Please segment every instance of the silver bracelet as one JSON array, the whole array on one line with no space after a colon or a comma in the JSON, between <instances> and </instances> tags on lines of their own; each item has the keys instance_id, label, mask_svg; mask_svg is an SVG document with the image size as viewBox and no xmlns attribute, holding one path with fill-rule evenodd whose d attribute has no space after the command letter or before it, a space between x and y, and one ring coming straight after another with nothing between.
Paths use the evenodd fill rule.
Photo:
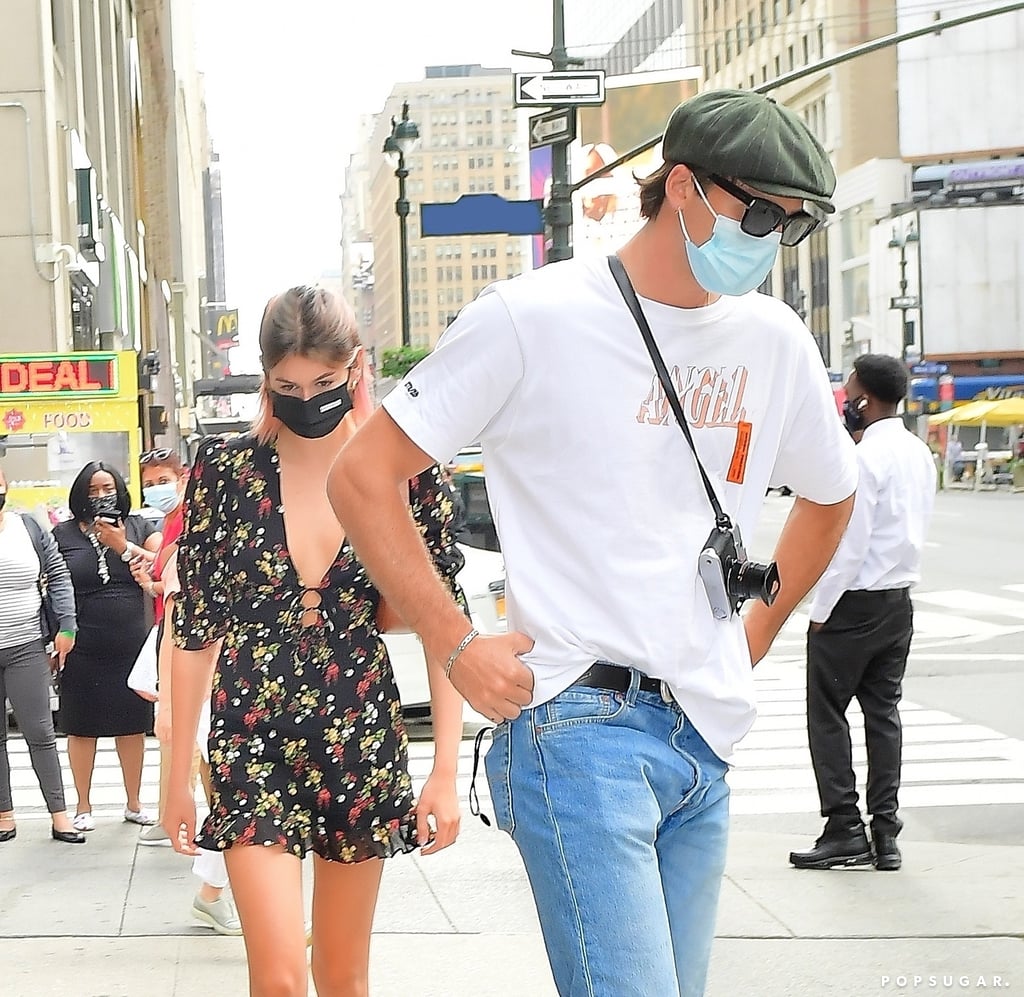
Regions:
<instances>
[{"instance_id":1,"label":"silver bracelet","mask_svg":"<svg viewBox=\"0 0 1024 997\"><path fill-rule=\"evenodd\" d=\"M450 672L455 662L461 654L468 646L480 633L475 629L472 629L462 640L449 657L445 666L444 670L446 678L450 678Z\"/></svg>"}]
</instances>

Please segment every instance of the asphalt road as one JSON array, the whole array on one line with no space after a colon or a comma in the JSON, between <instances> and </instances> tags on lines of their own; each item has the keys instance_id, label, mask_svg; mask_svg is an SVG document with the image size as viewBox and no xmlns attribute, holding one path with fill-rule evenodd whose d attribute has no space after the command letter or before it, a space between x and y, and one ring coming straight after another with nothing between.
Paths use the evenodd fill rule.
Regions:
<instances>
[{"instance_id":1,"label":"asphalt road","mask_svg":"<svg viewBox=\"0 0 1024 997\"><path fill-rule=\"evenodd\" d=\"M913 757L904 759L904 835L901 841L916 840L982 844L1019 844L1024 823L1024 495L1002 490L985 492L947 491L938 494L922 565L922 579L914 594L916 632L904 686L904 701L919 712L904 711L905 736ZM806 843L820 831L820 820L814 811L801 813L736 813L737 827L794 834L794 845ZM797 615L782 634L767 664L786 669L791 688L802 694L803 659L802 640L807 620ZM760 527L749 549L759 560L768 555L794 499L770 494ZM930 743L916 743L907 717L930 724L935 736ZM908 789L907 767L914 760L932 765L919 784ZM914 797L923 805L905 806Z\"/></svg>"}]
</instances>

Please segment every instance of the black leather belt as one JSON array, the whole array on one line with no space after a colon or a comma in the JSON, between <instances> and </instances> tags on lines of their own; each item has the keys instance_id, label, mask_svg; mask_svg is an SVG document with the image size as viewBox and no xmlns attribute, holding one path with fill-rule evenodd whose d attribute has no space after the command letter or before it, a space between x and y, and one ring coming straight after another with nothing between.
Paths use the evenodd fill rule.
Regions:
<instances>
[{"instance_id":1,"label":"black leather belt","mask_svg":"<svg viewBox=\"0 0 1024 997\"><path fill-rule=\"evenodd\" d=\"M878 590L849 590L843 595L852 601L873 602L900 602L909 599L909 588L905 588Z\"/></svg>"},{"instance_id":2,"label":"black leather belt","mask_svg":"<svg viewBox=\"0 0 1024 997\"><path fill-rule=\"evenodd\" d=\"M631 669L622 666L604 662L596 662L581 676L573 684L586 687L602 689L623 694L628 691L631 683ZM651 693L661 693L661 681L641 674L639 685L639 691Z\"/></svg>"}]
</instances>

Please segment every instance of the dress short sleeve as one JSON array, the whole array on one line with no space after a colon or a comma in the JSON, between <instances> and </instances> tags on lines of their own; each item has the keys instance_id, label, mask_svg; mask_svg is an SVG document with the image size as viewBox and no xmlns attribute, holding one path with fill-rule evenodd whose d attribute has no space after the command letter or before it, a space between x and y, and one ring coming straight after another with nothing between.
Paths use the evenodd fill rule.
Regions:
<instances>
[{"instance_id":1,"label":"dress short sleeve","mask_svg":"<svg viewBox=\"0 0 1024 997\"><path fill-rule=\"evenodd\" d=\"M225 440L214 438L200 446L190 477L184 501L184 523L178 543L177 565L181 589L174 603L172 636L176 645L187 650L201 650L225 636L235 586L228 566L230 530L225 515L226 498L233 485Z\"/></svg>"},{"instance_id":2,"label":"dress short sleeve","mask_svg":"<svg viewBox=\"0 0 1024 997\"><path fill-rule=\"evenodd\" d=\"M410 480L410 508L428 551L439 574L449 587L457 603L468 613L468 603L455 577L465 564L465 557L455 542L456 497L449 477L440 465L435 464Z\"/></svg>"}]
</instances>

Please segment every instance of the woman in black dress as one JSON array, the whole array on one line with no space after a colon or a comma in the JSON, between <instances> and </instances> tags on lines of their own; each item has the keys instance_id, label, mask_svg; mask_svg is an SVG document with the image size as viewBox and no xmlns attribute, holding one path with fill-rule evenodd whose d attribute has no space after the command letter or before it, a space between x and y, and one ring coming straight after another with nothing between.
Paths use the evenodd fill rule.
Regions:
<instances>
[{"instance_id":1,"label":"woman in black dress","mask_svg":"<svg viewBox=\"0 0 1024 997\"><path fill-rule=\"evenodd\" d=\"M77 605L78 629L75 646L66 659L61 678L60 722L68 738L68 753L78 800L73 825L77 831L92 831L95 827L90 796L98 737L114 737L126 793L124 820L141 825L153 824L156 818L141 806L140 795L146 733L152 728L152 706L133 692L125 683L151 626L143 592L134 579L129 564L135 558L155 555L162 537L149 522L130 513L130 499L125 482L116 468L95 460L82 468L71 487L68 504L74 518L55 527L53 535L70 571Z\"/></svg>"},{"instance_id":2,"label":"woman in black dress","mask_svg":"<svg viewBox=\"0 0 1024 997\"><path fill-rule=\"evenodd\" d=\"M407 768L407 738L394 679L380 632L387 611L343 535L326 497L326 477L335 455L371 410L367 366L349 306L322 288L295 288L269 301L260 328L260 344L265 377L261 412L251 436L206 442L197 456L186 497L186 519L177 554L181 591L175 602L172 698L172 764L164 822L177 850L194 855L195 805L187 783L199 708L213 685L210 749L213 789L212 809L195 841L199 847L223 849L247 947L251 994L307 994L300 859L310 850L315 856L312 971L319 993L366 995L370 931L384 858L422 845L425 854L447 847L459 832L459 806L455 783L463 704L436 662L429 663L436 740L434 769L416 802ZM463 561L450 529L453 512L451 493L436 470L409 483L410 507L441 574L452 582Z\"/></svg>"}]
</instances>

